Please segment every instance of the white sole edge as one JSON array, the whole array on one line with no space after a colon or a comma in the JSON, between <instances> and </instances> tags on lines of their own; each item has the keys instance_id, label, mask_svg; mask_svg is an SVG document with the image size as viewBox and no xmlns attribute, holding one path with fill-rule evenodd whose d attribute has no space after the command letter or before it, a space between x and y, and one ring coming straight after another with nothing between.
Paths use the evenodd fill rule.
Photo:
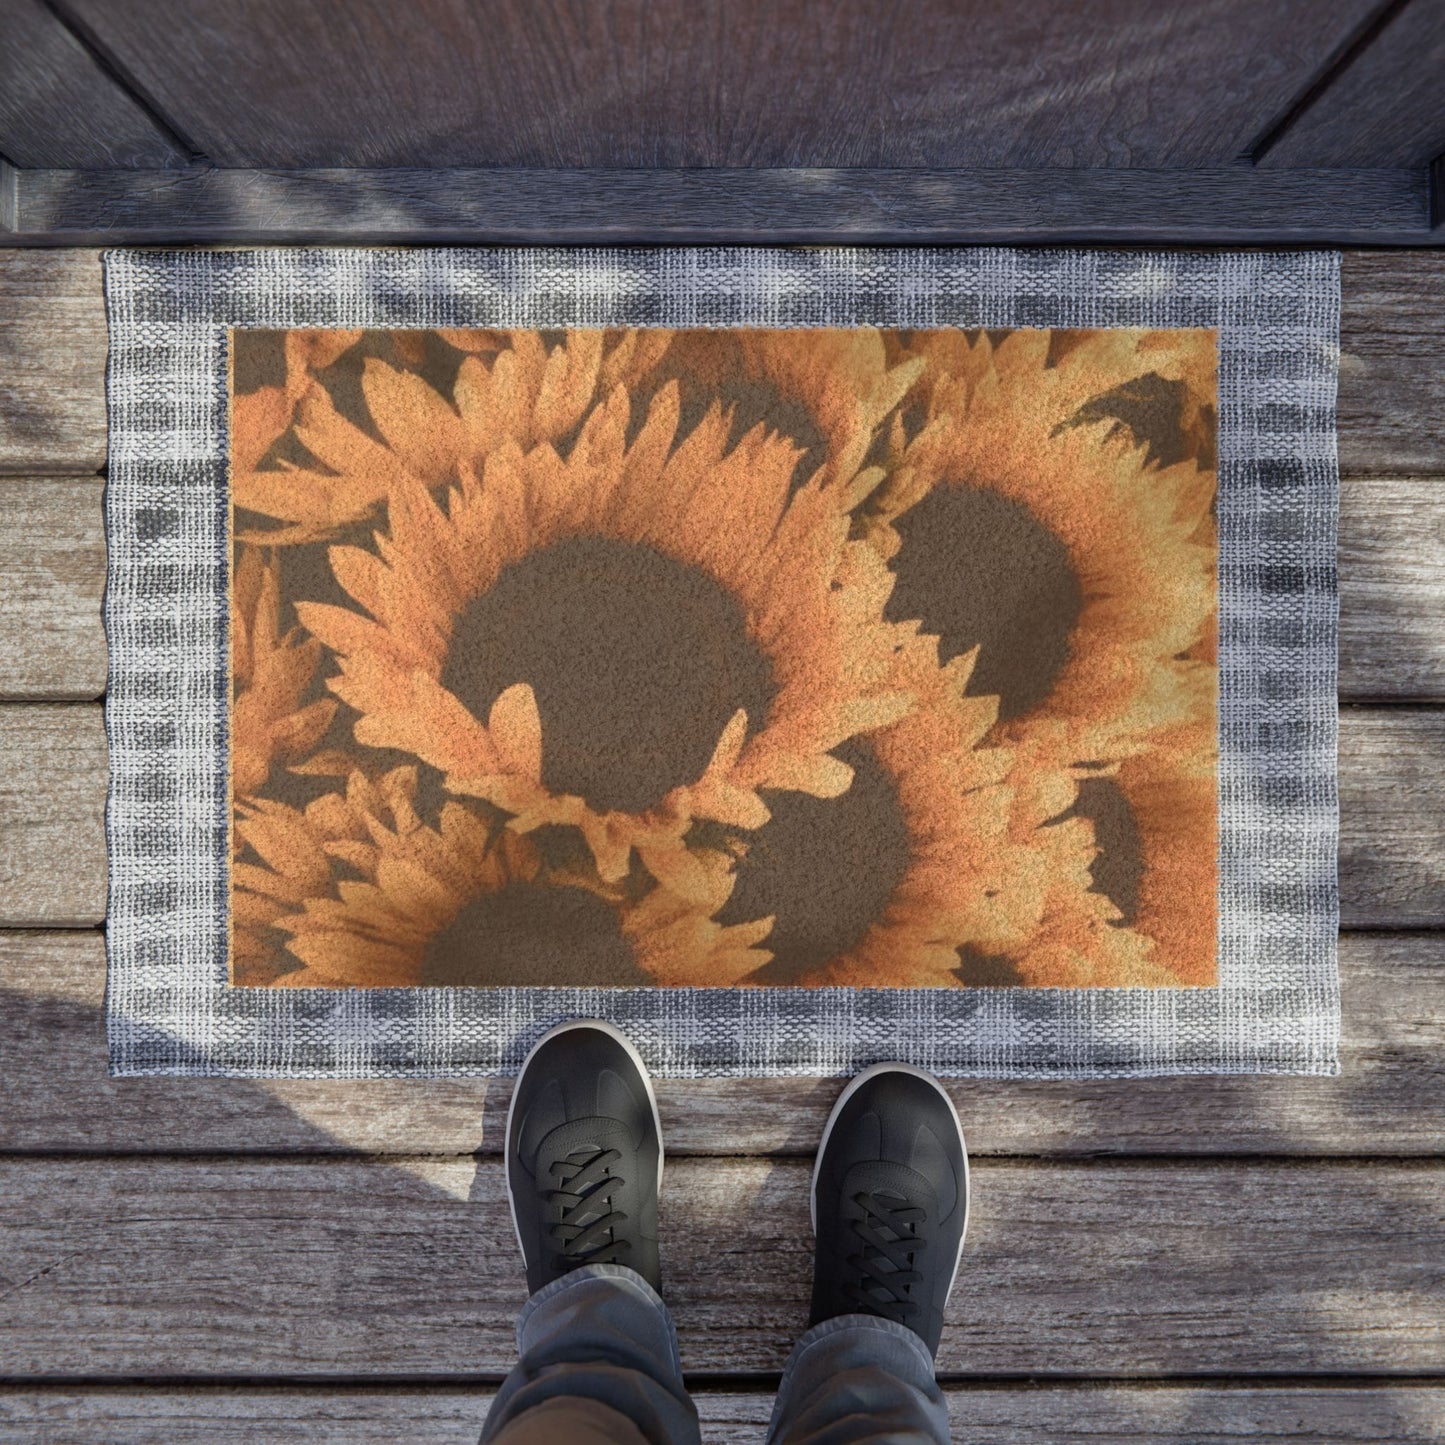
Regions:
<instances>
[{"instance_id":1,"label":"white sole edge","mask_svg":"<svg viewBox=\"0 0 1445 1445\"><path fill-rule=\"evenodd\" d=\"M815 1160L810 1189L810 1217L813 1230L816 1237L817 1187L823 1156L835 1124L848 1102L866 1082L885 1072L903 1072L928 1083L945 1101L955 1125L963 1159L963 1197L965 1213L964 1225L949 1286L951 1292L959 1271L971 1210L971 1191L969 1157L961 1121L952 1100L937 1078L916 1066L900 1063L881 1062L865 1069L851 1080L837 1099L826 1122Z\"/></svg>"},{"instance_id":2,"label":"white sole edge","mask_svg":"<svg viewBox=\"0 0 1445 1445\"><path fill-rule=\"evenodd\" d=\"M530 1049L518 1070L506 1117L504 1137L504 1175L506 1179L509 1208L518 1245L525 1267L526 1255L517 1219L515 1197L510 1176L512 1123L522 1077L535 1056L546 1043L565 1033L585 1028L602 1032L620 1044L632 1060L643 1078L659 1143L658 1186L660 1195L665 1158L660 1118L651 1076L637 1048L621 1030L604 1020L590 1019L577 1019L560 1024L547 1031Z\"/></svg>"}]
</instances>

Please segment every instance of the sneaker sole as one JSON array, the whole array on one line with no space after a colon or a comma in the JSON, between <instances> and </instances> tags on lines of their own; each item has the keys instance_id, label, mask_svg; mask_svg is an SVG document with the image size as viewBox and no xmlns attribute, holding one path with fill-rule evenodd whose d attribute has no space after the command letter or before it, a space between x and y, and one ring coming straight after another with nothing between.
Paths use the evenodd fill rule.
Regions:
<instances>
[{"instance_id":1,"label":"sneaker sole","mask_svg":"<svg viewBox=\"0 0 1445 1445\"><path fill-rule=\"evenodd\" d=\"M658 1189L660 1194L665 1160L659 1111L650 1074L639 1052L628 1037L614 1026L602 1020L587 1019L570 1021L553 1027L537 1041L522 1062L516 1077L517 1083L542 1046L558 1036L583 1028L602 1032L620 1044L636 1066L644 1082L659 1146L658 1175ZM516 1215L516 1205L510 1177L510 1153L513 1115L519 1091L515 1084L506 1117L504 1139L504 1171L508 1187L509 1208L520 1253L525 1265L526 1255Z\"/></svg>"},{"instance_id":2,"label":"sneaker sole","mask_svg":"<svg viewBox=\"0 0 1445 1445\"><path fill-rule=\"evenodd\" d=\"M826 1123L816 1157L810 1190L810 1221L816 1236L817 1187L823 1156L832 1132L846 1104L866 1082L883 1073L902 1072L925 1081L944 1099L954 1122L963 1160L963 1195L965 1211L964 1225L949 1286L951 1292L959 1271L971 1210L971 1192L969 1159L961 1121L951 1099L934 1076L919 1068L906 1064L885 1062L870 1066L850 1081L835 1103Z\"/></svg>"}]
</instances>

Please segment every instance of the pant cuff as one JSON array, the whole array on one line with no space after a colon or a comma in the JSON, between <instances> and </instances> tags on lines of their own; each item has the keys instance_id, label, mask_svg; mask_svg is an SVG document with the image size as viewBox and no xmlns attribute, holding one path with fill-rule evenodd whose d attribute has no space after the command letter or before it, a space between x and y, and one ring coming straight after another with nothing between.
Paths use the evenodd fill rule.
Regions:
<instances>
[{"instance_id":1,"label":"pant cuff","mask_svg":"<svg viewBox=\"0 0 1445 1445\"><path fill-rule=\"evenodd\" d=\"M920 1336L905 1325L883 1317L859 1313L835 1316L812 1326L797 1340L785 1366L784 1377L792 1374L804 1355L819 1343L838 1333L876 1331L903 1342L916 1356L924 1376L931 1380L934 1376L935 1362L933 1356Z\"/></svg>"},{"instance_id":2,"label":"pant cuff","mask_svg":"<svg viewBox=\"0 0 1445 1445\"><path fill-rule=\"evenodd\" d=\"M558 1297L593 1280L613 1280L619 1289L633 1293L657 1312L666 1323L674 1362L680 1358L675 1326L665 1303L657 1292L644 1277L628 1266L608 1262L581 1266L558 1277L529 1297L518 1316L516 1335L519 1356L525 1355L526 1335L528 1324L537 1311Z\"/></svg>"}]
</instances>

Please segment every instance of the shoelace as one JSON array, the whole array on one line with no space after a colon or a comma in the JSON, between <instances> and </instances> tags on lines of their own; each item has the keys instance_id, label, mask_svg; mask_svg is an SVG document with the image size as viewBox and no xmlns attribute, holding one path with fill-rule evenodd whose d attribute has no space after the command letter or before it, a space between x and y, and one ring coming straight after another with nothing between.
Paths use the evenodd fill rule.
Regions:
<instances>
[{"instance_id":1,"label":"shoelace","mask_svg":"<svg viewBox=\"0 0 1445 1445\"><path fill-rule=\"evenodd\" d=\"M851 1221L851 1227L864 1246L861 1252L849 1257L849 1263L859 1271L858 1278L845 1282L845 1294L866 1312L880 1315L902 1324L921 1307L907 1292L924 1277L914 1266L916 1257L927 1245L916 1228L925 1218L925 1210L892 1193L863 1192L854 1197L863 1215Z\"/></svg>"},{"instance_id":2,"label":"shoelace","mask_svg":"<svg viewBox=\"0 0 1445 1445\"><path fill-rule=\"evenodd\" d=\"M558 1274L582 1264L622 1262L631 1241L618 1235L615 1228L626 1220L628 1215L612 1208L612 1195L626 1182L610 1170L621 1157L620 1150L580 1150L550 1164L553 1186L543 1190L543 1197L560 1212L548 1231L558 1251L552 1261Z\"/></svg>"}]
</instances>

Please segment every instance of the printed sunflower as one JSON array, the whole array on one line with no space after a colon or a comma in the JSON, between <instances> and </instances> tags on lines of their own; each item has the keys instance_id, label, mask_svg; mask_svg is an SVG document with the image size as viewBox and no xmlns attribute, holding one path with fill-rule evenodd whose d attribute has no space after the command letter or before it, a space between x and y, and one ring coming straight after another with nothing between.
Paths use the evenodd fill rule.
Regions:
<instances>
[{"instance_id":1,"label":"printed sunflower","mask_svg":"<svg viewBox=\"0 0 1445 1445\"><path fill-rule=\"evenodd\" d=\"M1032 987L1131 987L1176 986L1185 980L1175 968L1162 960L1153 940L1133 927L1132 888L1137 884L1139 859L1132 816L1109 805L1111 783L1095 768L1082 777L1072 758L1070 729L1059 721L1037 721L1011 742L1008 782L1013 792L1010 837L1024 861L1008 881L1019 913L1030 921L1026 937L977 954L988 980Z\"/></svg>"},{"instance_id":2,"label":"printed sunflower","mask_svg":"<svg viewBox=\"0 0 1445 1445\"><path fill-rule=\"evenodd\" d=\"M1137 833L1138 860L1134 867L1124 922L1153 945L1154 955L1166 969L1174 986L1207 986L1216 982L1217 955L1218 821L1215 729L1212 719L1187 723L1153 735L1149 748L1123 760L1111 779Z\"/></svg>"},{"instance_id":3,"label":"printed sunflower","mask_svg":"<svg viewBox=\"0 0 1445 1445\"><path fill-rule=\"evenodd\" d=\"M260 793L275 767L303 765L328 730L337 710L337 702L327 697L307 702L321 658L321 645L295 628L280 633L281 607L277 563L256 548L242 544L237 550L232 589L232 656L233 700L231 714L232 787L238 798Z\"/></svg>"},{"instance_id":4,"label":"printed sunflower","mask_svg":"<svg viewBox=\"0 0 1445 1445\"><path fill-rule=\"evenodd\" d=\"M962 332L929 332L912 343L929 364L912 398L920 407L920 428L911 439L895 438L903 453L887 482L862 508L858 528L889 559L898 579L886 613L897 620L921 619L924 630L941 637L945 657L981 643L974 690L999 695L1006 738L1044 718L1068 722L1075 760L1113 759L1145 747L1151 730L1215 712L1216 672L1209 662L1216 625L1214 475L1190 462L1157 467L1107 420L1070 426L1081 405L1114 379L1141 371L1137 332L1095 332L1052 361L1047 332L1016 331L995 346L986 333L971 342Z\"/></svg>"},{"instance_id":5,"label":"printed sunflower","mask_svg":"<svg viewBox=\"0 0 1445 1445\"><path fill-rule=\"evenodd\" d=\"M368 836L365 821L353 804L350 792L325 794L302 809L277 801L259 798L236 799L233 810L231 884L231 982L239 987L273 984L296 960L285 955L282 936L276 929L277 920L332 890L336 872L334 847L345 842L362 843ZM383 794L396 790L396 779L388 776L377 784Z\"/></svg>"},{"instance_id":6,"label":"printed sunflower","mask_svg":"<svg viewBox=\"0 0 1445 1445\"><path fill-rule=\"evenodd\" d=\"M958 987L962 982L960 948L992 953L1026 940L1035 924L1027 893L1012 885L1028 868L1029 854L1012 839L1014 796L1008 782L1011 754L983 744L996 719L997 699L965 694L973 655L939 666L936 640L900 627L889 683L917 700L906 716L849 743L845 754L856 773L851 789L835 801L821 806L779 801L775 819L753 835L732 839L740 880L721 917L730 920L765 910L775 924L761 944L777 957L750 982L855 987Z\"/></svg>"},{"instance_id":7,"label":"printed sunflower","mask_svg":"<svg viewBox=\"0 0 1445 1445\"><path fill-rule=\"evenodd\" d=\"M268 918L302 966L275 981L286 987L524 986L556 983L557 958L567 958L573 983L617 986L687 981L695 972L731 981L755 968L760 959L750 951L761 929L723 927L658 886L639 899L605 886L588 870L547 868L536 842L497 826L464 802L445 803L436 828L424 824L415 811L416 769L401 767L375 783L353 773L344 799L330 799L330 834L320 838L320 852L343 865L344 875L318 889L320 866L313 845L324 829L281 809L267 810L266 822L284 827L289 850L272 846L273 876L246 879L253 892L277 901L293 883L306 886L293 907ZM710 868L718 902L732 884L724 868Z\"/></svg>"},{"instance_id":8,"label":"printed sunflower","mask_svg":"<svg viewBox=\"0 0 1445 1445\"><path fill-rule=\"evenodd\" d=\"M359 330L289 330L280 334L283 380L243 391L233 384L230 438L230 455L235 472L243 481L254 471L269 450L281 439L293 421L297 403L313 387L315 374L331 365L363 336ZM237 333L237 345L244 334Z\"/></svg>"},{"instance_id":9,"label":"printed sunflower","mask_svg":"<svg viewBox=\"0 0 1445 1445\"><path fill-rule=\"evenodd\" d=\"M893 630L880 617L891 581L879 555L848 541L848 517L816 482L790 493L797 446L759 426L728 448L729 415L715 403L680 441L678 388L668 383L655 394L633 438L629 394L620 386L587 416L565 457L546 442L526 451L514 440L491 451L480 478L465 457L452 458L461 480L438 503L412 468L397 480L377 552L337 545L329 553L336 580L365 612L327 604L299 603L301 620L341 661L330 687L360 714L354 734L361 745L402 749L440 769L451 792L482 798L509 813L516 833L560 823L581 829L607 882L626 876L634 849L652 875L684 897L703 902L711 894L707 871L681 841L694 818L754 829L768 819L764 788L833 797L847 790L853 771L831 752L848 738L898 719L910 700L887 685Z\"/></svg>"},{"instance_id":10,"label":"printed sunflower","mask_svg":"<svg viewBox=\"0 0 1445 1445\"><path fill-rule=\"evenodd\" d=\"M1177 328L1159 331L1050 331L1050 365L1057 365L1078 348L1097 362L1110 361L1111 380L1102 367L1096 367L1096 379L1103 389L1086 400L1064 425L1090 424L1108 419L1152 460L1167 466L1190 458L1206 471L1214 471L1217 455L1217 332Z\"/></svg>"},{"instance_id":11,"label":"printed sunflower","mask_svg":"<svg viewBox=\"0 0 1445 1445\"><path fill-rule=\"evenodd\" d=\"M341 353L340 341L328 349L323 338L335 336L354 343L359 333L287 333L314 337L308 365L288 370L284 395L260 405L252 398L236 397L232 482L235 506L264 520L264 527L240 531L242 537L281 547L334 539L350 526L377 519L388 496L404 481L436 489L456 482L461 463L478 472L497 447L561 443L576 427L600 389L622 384L655 365L671 340L671 332L580 330L550 348L540 332L448 331L435 333L462 357L448 395L414 370L369 355L361 361L360 394L365 416L347 415L314 373ZM282 457L261 464L273 438L257 448L282 413L307 462ZM422 360L421 333L389 332L394 354L416 365Z\"/></svg>"},{"instance_id":12,"label":"printed sunflower","mask_svg":"<svg viewBox=\"0 0 1445 1445\"><path fill-rule=\"evenodd\" d=\"M914 339L930 365L908 403L917 407L910 436L898 420L889 443L896 459L887 483L860 508L859 530L890 559L899 578L887 614L916 619L950 651L982 643L970 686L1001 697L1003 719L989 740L1012 751L1013 839L1033 862L1010 882L1017 913L1037 920L1025 944L980 951L996 968L1031 986L1153 986L1208 982L1214 955L1213 733L1217 695L1213 475L1189 461L1161 467L1106 411L1088 420L1085 402L1161 363L1157 337L1136 333L1012 333L1000 342L954 332ZM1197 335L1181 354L1213 356ZM1156 907L1156 887L1174 887L1175 899ZM1195 359L1190 384L1202 385L1204 362Z\"/></svg>"},{"instance_id":13,"label":"printed sunflower","mask_svg":"<svg viewBox=\"0 0 1445 1445\"><path fill-rule=\"evenodd\" d=\"M871 327L820 331L777 330L691 331L677 333L647 379L653 388L673 379L679 386L684 418L699 414L717 400L732 414L731 440L737 440L759 423L795 442L801 454L795 465L794 484L815 481L820 487L845 489L844 506L853 507L885 479L886 470L873 459L876 440L925 365L920 357L891 361L881 332ZM639 372L638 393L647 390Z\"/></svg>"},{"instance_id":14,"label":"printed sunflower","mask_svg":"<svg viewBox=\"0 0 1445 1445\"><path fill-rule=\"evenodd\" d=\"M231 495L236 508L290 522L299 504L304 509L310 503L287 497L300 469L293 464L267 458L293 427L301 400L320 389L315 374L332 364L361 338L360 330L288 330L281 337L283 380L244 391L237 388L234 363L243 333L237 333L232 343L233 379L229 425ZM292 528L242 528L237 533L241 539L276 546L293 540Z\"/></svg>"}]
</instances>

